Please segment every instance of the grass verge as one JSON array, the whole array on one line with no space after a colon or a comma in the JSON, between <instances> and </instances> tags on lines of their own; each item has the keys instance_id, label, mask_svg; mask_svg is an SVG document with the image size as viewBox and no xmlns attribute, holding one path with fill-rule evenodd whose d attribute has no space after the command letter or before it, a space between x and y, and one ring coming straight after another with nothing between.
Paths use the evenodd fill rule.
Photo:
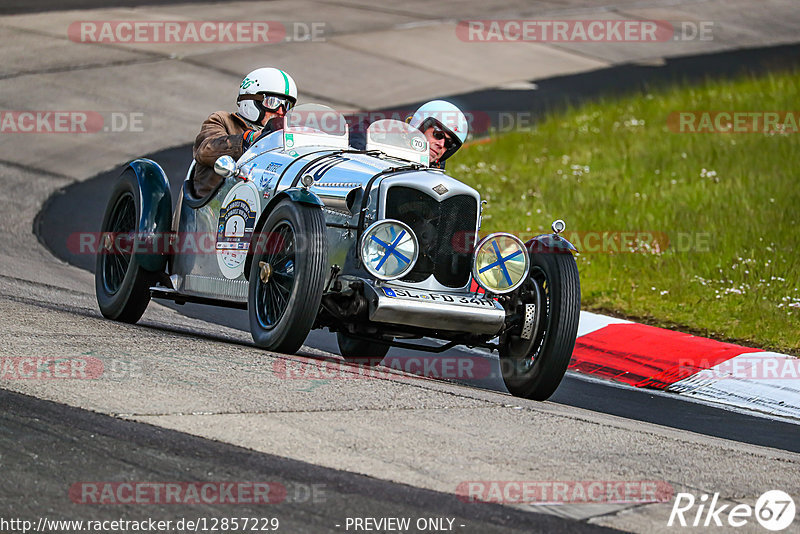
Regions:
<instances>
[{"instance_id":1,"label":"grass verge","mask_svg":"<svg viewBox=\"0 0 800 534\"><path fill-rule=\"evenodd\" d=\"M546 116L534 129L501 135L489 142L466 146L448 166L449 174L477 188L488 202L481 233L503 230L526 236L547 232L553 219L562 218L567 222L566 236L583 251L577 258L581 274L582 308L635 319L643 322L798 355L800 343L800 133L677 133L667 124L670 113L685 111L795 111L800 98L800 72L787 72L727 81L709 81L698 86L676 86L594 102Z\"/></svg>"}]
</instances>

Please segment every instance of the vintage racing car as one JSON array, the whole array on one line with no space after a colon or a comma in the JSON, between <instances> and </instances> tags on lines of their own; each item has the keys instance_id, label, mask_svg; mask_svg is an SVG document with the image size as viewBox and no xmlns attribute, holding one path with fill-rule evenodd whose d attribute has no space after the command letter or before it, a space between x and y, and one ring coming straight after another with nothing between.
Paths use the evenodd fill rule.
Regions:
<instances>
[{"instance_id":1,"label":"vintage racing car","mask_svg":"<svg viewBox=\"0 0 800 534\"><path fill-rule=\"evenodd\" d=\"M576 339L580 302L579 278L571 244L560 236L565 223L555 220L551 232L524 242L509 233L495 233L478 240L483 206L478 191L429 166L426 136L402 121L382 120L369 125L366 151L349 147L347 122L342 115L325 106L306 104L290 110L283 129L259 140L236 162L226 155L218 160L214 170L226 179L206 198L193 197L191 165L174 210L167 178L158 163L142 158L128 163L113 190L102 223L102 246L97 256L96 293L101 313L112 320L138 322L151 297L247 309L255 345L279 352L296 353L311 329L326 327L336 332L342 356L349 361L376 364L392 345L439 352L460 344L498 350L505 384L513 395L544 401L556 390L567 368ZM407 340L426 337L444 340L448 343L432 347ZM473 281L485 291L475 292Z\"/></svg>"}]
</instances>

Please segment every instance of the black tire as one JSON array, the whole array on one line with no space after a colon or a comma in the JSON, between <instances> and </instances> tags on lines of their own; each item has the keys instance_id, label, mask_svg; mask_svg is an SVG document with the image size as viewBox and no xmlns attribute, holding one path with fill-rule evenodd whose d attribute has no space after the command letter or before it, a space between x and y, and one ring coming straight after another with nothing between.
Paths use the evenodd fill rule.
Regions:
<instances>
[{"instance_id":1,"label":"black tire","mask_svg":"<svg viewBox=\"0 0 800 534\"><path fill-rule=\"evenodd\" d=\"M299 203L286 199L281 201L269 215L261 231L265 238L256 245L249 273L249 292L248 305L251 333L256 345L269 350L286 353L295 353L302 345L313 325L319 311L327 263L327 244L324 218L320 208ZM266 283L261 278L261 261L269 265L271 271Z\"/></svg>"},{"instance_id":2,"label":"black tire","mask_svg":"<svg viewBox=\"0 0 800 534\"><path fill-rule=\"evenodd\" d=\"M510 393L516 396L542 401L548 399L555 391L561 382L569 364L576 340L580 308L580 283L576 262L571 254L543 252L531 254L531 268L529 277L517 295L529 295L524 299L520 299L519 304L529 303L538 299L530 299L530 295L539 295L539 310L540 318L529 341L511 333L500 338L500 362L504 381Z\"/></svg>"},{"instance_id":3,"label":"black tire","mask_svg":"<svg viewBox=\"0 0 800 534\"><path fill-rule=\"evenodd\" d=\"M120 245L106 248L102 239L96 255L95 285L97 301L102 315L113 320L129 323L136 323L142 316L150 300L149 288L156 275L145 270L139 265L136 254L133 254L133 240L126 237L123 244L123 240L114 239L114 243ZM141 215L140 197L138 183L134 171L128 167L123 173L113 190L104 215L101 232L119 236L135 235Z\"/></svg>"},{"instance_id":4,"label":"black tire","mask_svg":"<svg viewBox=\"0 0 800 534\"><path fill-rule=\"evenodd\" d=\"M375 342L354 338L343 332L337 332L337 340L340 352L343 358L348 362L367 366L377 366L384 358L388 352L390 345L383 343Z\"/></svg>"}]
</instances>

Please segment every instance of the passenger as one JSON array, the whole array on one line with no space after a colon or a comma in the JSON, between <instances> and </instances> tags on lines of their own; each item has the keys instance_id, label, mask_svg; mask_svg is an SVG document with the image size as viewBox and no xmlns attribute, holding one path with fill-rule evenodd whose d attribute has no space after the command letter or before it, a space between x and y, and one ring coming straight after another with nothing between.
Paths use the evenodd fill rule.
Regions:
<instances>
[{"instance_id":1,"label":"passenger","mask_svg":"<svg viewBox=\"0 0 800 534\"><path fill-rule=\"evenodd\" d=\"M241 83L237 100L238 109L236 113L218 111L210 115L202 125L193 147L193 157L196 162L193 181L194 196L202 198L214 191L224 179L213 171L214 162L221 156L226 155L238 160L246 150L262 136L283 128L283 117L297 102L297 88L293 78L283 71L276 68L259 68L248 74Z\"/></svg>"},{"instance_id":2,"label":"passenger","mask_svg":"<svg viewBox=\"0 0 800 534\"><path fill-rule=\"evenodd\" d=\"M468 134L468 121L460 109L451 103L443 100L434 100L422 105L413 115L410 119L409 124L418 129L424 134L429 144L430 166L437 168L444 169L446 159L453 155L462 145Z\"/></svg>"}]
</instances>

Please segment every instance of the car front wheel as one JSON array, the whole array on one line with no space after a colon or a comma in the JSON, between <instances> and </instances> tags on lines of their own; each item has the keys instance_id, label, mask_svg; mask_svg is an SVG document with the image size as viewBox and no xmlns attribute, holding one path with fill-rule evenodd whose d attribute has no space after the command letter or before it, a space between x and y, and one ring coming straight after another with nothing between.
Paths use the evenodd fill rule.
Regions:
<instances>
[{"instance_id":1,"label":"car front wheel","mask_svg":"<svg viewBox=\"0 0 800 534\"><path fill-rule=\"evenodd\" d=\"M518 306L535 304L537 319L529 338L523 338L520 332L506 334L500 338L500 363L504 381L509 392L516 396L537 400L545 400L553 394L560 383L567 369L575 345L580 309L580 284L576 261L570 253L545 253L532 253L529 277L518 293Z\"/></svg>"},{"instance_id":2,"label":"car front wheel","mask_svg":"<svg viewBox=\"0 0 800 534\"><path fill-rule=\"evenodd\" d=\"M249 290L248 305L251 333L257 346L270 350L286 353L295 353L302 345L313 325L319 310L325 276L327 247L324 218L319 208L285 199L279 203L267 218L254 251L249 273Z\"/></svg>"}]
</instances>

